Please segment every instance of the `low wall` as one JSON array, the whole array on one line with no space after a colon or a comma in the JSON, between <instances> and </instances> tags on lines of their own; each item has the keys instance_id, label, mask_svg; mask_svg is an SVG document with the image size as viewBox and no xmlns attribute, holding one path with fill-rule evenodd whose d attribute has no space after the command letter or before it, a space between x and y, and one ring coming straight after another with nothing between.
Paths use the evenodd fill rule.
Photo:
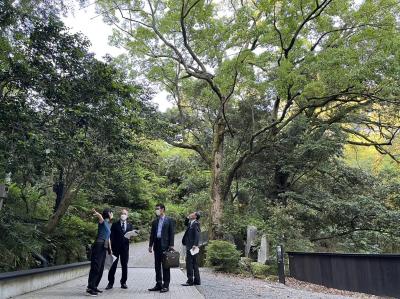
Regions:
<instances>
[{"instance_id":1,"label":"low wall","mask_svg":"<svg viewBox=\"0 0 400 299\"><path fill-rule=\"evenodd\" d=\"M89 274L90 262L80 262L71 264L35 269L20 271L0 273L0 299L4 299L16 296L30 292L50 286L70 280Z\"/></svg>"}]
</instances>

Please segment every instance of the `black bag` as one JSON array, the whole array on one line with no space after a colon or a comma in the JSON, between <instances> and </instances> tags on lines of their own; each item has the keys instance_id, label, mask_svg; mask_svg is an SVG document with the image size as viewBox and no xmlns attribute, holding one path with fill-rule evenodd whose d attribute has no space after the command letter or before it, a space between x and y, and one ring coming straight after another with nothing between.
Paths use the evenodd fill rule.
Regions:
<instances>
[{"instance_id":1,"label":"black bag","mask_svg":"<svg viewBox=\"0 0 400 299\"><path fill-rule=\"evenodd\" d=\"M174 268L179 267L180 253L174 250L168 250L170 251L165 251L163 254L163 267L166 268Z\"/></svg>"}]
</instances>

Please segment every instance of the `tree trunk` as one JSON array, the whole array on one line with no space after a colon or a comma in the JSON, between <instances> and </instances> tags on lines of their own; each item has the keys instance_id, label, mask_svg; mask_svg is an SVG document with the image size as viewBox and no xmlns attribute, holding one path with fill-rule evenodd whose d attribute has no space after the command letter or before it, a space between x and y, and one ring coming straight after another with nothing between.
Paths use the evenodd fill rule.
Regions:
<instances>
[{"instance_id":1,"label":"tree trunk","mask_svg":"<svg viewBox=\"0 0 400 299\"><path fill-rule=\"evenodd\" d=\"M281 171L281 168L278 166L276 166L275 171L274 182L275 184L273 190L272 195L276 202L280 202L286 206L288 201L284 198L279 198L280 194L285 193L289 188L289 173Z\"/></svg>"},{"instance_id":2,"label":"tree trunk","mask_svg":"<svg viewBox=\"0 0 400 299\"><path fill-rule=\"evenodd\" d=\"M76 188L72 191L72 187L67 188L66 187L61 200L56 211L53 214L48 221L46 225L45 230L47 233L53 233L58 224L61 219L68 209L73 200L76 196L80 189L82 181L77 184Z\"/></svg>"},{"instance_id":3,"label":"tree trunk","mask_svg":"<svg viewBox=\"0 0 400 299\"><path fill-rule=\"evenodd\" d=\"M223 187L222 168L224 156L223 146L224 140L225 128L225 124L221 118L214 127L214 133L212 155L211 168L211 186L210 193L211 199L210 222L210 239L218 239L222 237L221 225L223 213Z\"/></svg>"},{"instance_id":4,"label":"tree trunk","mask_svg":"<svg viewBox=\"0 0 400 299\"><path fill-rule=\"evenodd\" d=\"M53 188L53 190L56 194L56 200L53 212L55 213L59 207L60 203L61 203L64 196L64 179L63 174L64 172L62 168L59 168L59 176L58 180L54 183Z\"/></svg>"}]
</instances>

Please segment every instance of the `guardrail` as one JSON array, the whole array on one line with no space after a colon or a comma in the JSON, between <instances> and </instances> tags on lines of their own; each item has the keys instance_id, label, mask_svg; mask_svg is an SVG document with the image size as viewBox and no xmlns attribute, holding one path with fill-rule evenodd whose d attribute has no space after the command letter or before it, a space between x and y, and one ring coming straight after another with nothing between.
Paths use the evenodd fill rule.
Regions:
<instances>
[{"instance_id":1,"label":"guardrail","mask_svg":"<svg viewBox=\"0 0 400 299\"><path fill-rule=\"evenodd\" d=\"M390 296L400 298L400 254L351 254L329 253L287 252L289 259L290 276L300 280L326 286L327 287L384 296Z\"/></svg>"},{"instance_id":2,"label":"guardrail","mask_svg":"<svg viewBox=\"0 0 400 299\"><path fill-rule=\"evenodd\" d=\"M40 289L66 281L70 280L89 274L90 262L86 262L82 262L64 265L27 270L11 272L0 273L0 298L3 299L13 297Z\"/></svg>"}]
</instances>

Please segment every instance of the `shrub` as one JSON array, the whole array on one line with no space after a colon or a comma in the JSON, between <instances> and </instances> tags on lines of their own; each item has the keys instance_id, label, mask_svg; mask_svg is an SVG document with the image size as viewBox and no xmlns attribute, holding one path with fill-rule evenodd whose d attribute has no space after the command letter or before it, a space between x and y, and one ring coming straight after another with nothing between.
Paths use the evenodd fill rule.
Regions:
<instances>
[{"instance_id":1,"label":"shrub","mask_svg":"<svg viewBox=\"0 0 400 299\"><path fill-rule=\"evenodd\" d=\"M255 277L260 278L265 278L271 276L276 276L277 272L277 266L274 264L268 265L256 262L252 262L250 266L252 275Z\"/></svg>"},{"instance_id":2,"label":"shrub","mask_svg":"<svg viewBox=\"0 0 400 299\"><path fill-rule=\"evenodd\" d=\"M239 268L242 274L249 275L247 274L251 273L251 263L253 262L252 259L245 257L241 257L240 260L239 264Z\"/></svg>"},{"instance_id":3,"label":"shrub","mask_svg":"<svg viewBox=\"0 0 400 299\"><path fill-rule=\"evenodd\" d=\"M240 257L240 253L232 243L225 241L218 240L214 240L209 242L206 251L206 264L211 267L219 271L230 272L235 272L238 268Z\"/></svg>"},{"instance_id":4,"label":"shrub","mask_svg":"<svg viewBox=\"0 0 400 299\"><path fill-rule=\"evenodd\" d=\"M278 276L274 275L268 275L266 278L266 280L273 282L278 282L279 280Z\"/></svg>"}]
</instances>

